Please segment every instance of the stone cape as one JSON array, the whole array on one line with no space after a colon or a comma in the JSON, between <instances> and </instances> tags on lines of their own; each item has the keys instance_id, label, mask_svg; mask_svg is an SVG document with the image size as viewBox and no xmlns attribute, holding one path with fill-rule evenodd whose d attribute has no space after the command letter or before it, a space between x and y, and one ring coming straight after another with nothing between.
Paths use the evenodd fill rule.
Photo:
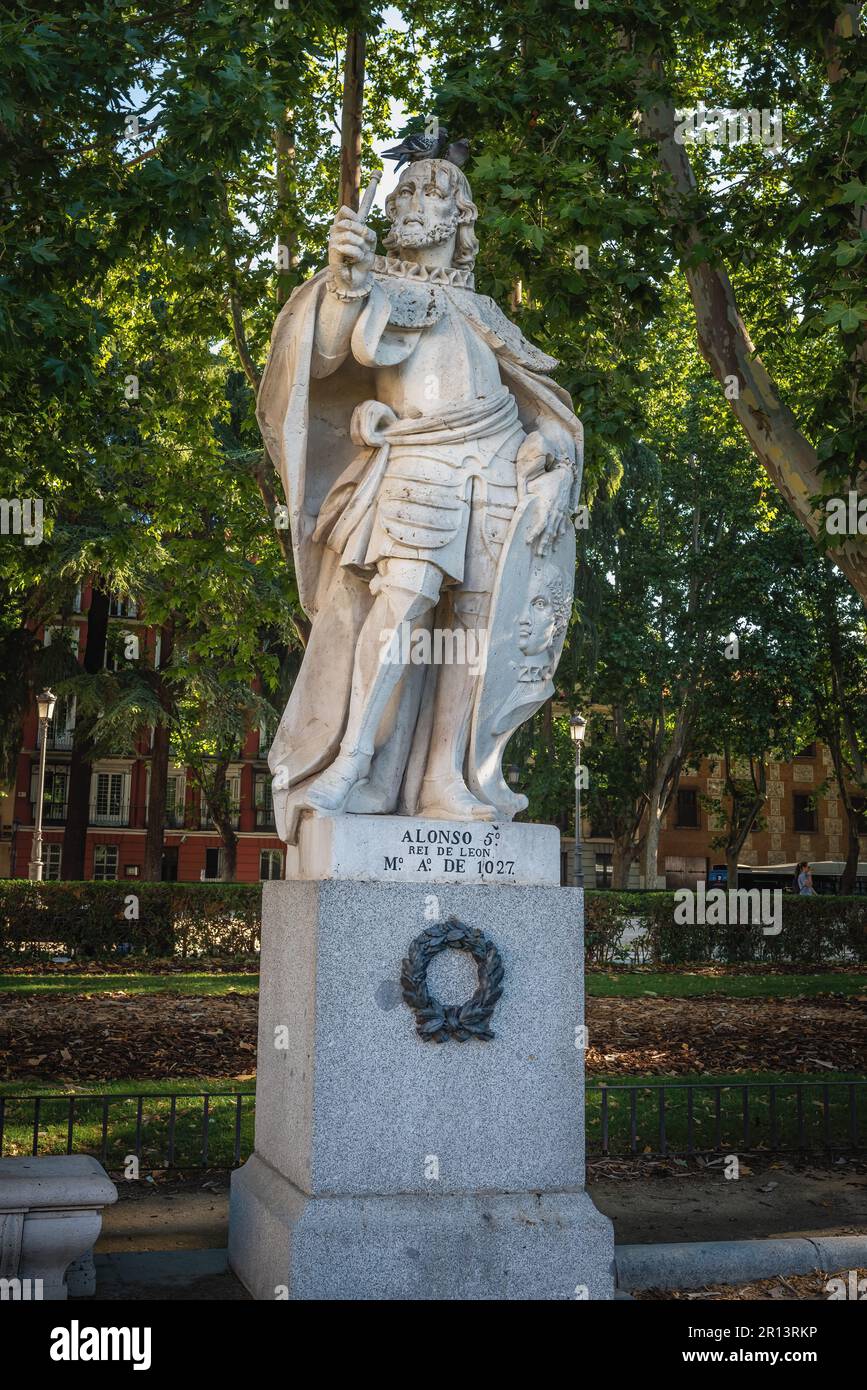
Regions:
<instances>
[{"instance_id":1,"label":"stone cape","mask_svg":"<svg viewBox=\"0 0 867 1390\"><path fill-rule=\"evenodd\" d=\"M288 504L301 604L314 622L302 667L275 737L269 760L272 771L284 780L274 788L278 831L287 839L286 805L290 789L298 789L336 757L345 725L357 639L371 605L370 575L341 561L340 551L328 543L328 530L321 515L325 501L333 511L370 508L376 493L376 449L360 447L349 426L354 408L375 396L372 370L356 360L365 356L366 335L375 338L396 311L407 321L414 315L407 295L421 294L417 310L421 322L442 307L460 316L496 356L503 382L517 403L521 425L531 433L545 417L555 419L574 439L578 461L573 490L573 503L579 486L582 433L567 392L541 374L557 363L528 343L491 300L461 286L379 273L375 276L370 298L353 332L353 349L333 374L320 381L311 372L317 310L326 288L324 272L297 289L277 320L257 411L262 432L273 458L279 461ZM423 718L404 733L403 746L395 738L374 759L380 781L401 787L399 807L403 814L412 814L424 766L426 729ZM418 708L430 705L431 685L421 690L423 673L416 672L408 679L408 700ZM501 815L514 814L514 799L510 792L500 804Z\"/></svg>"}]
</instances>

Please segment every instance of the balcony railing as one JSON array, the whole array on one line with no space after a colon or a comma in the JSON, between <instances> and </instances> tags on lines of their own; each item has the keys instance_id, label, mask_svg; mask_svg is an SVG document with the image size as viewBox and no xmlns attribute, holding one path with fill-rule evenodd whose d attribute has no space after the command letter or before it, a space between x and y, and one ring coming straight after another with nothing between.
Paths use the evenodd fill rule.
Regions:
<instances>
[{"instance_id":1,"label":"balcony railing","mask_svg":"<svg viewBox=\"0 0 867 1390\"><path fill-rule=\"evenodd\" d=\"M129 804L125 802L118 807L101 809L93 802L90 806L89 821L91 825L124 827L129 825Z\"/></svg>"},{"instance_id":2,"label":"balcony railing","mask_svg":"<svg viewBox=\"0 0 867 1390\"><path fill-rule=\"evenodd\" d=\"M47 745L47 750L58 751L71 751L74 743L74 729L53 729L49 726ZM37 729L36 747L40 749L42 742L42 728L41 723Z\"/></svg>"},{"instance_id":3,"label":"balcony railing","mask_svg":"<svg viewBox=\"0 0 867 1390\"><path fill-rule=\"evenodd\" d=\"M203 810L200 815L199 822L199 829L217 831L218 827L209 813ZM232 809L230 816L230 823L233 829L238 829L240 825L240 807L237 806Z\"/></svg>"},{"instance_id":4,"label":"balcony railing","mask_svg":"<svg viewBox=\"0 0 867 1390\"><path fill-rule=\"evenodd\" d=\"M181 809L179 810L167 809L165 813L164 823L165 829L181 829L185 828L186 822L185 810ZM149 823L149 806L144 806L144 824L146 827Z\"/></svg>"}]
</instances>

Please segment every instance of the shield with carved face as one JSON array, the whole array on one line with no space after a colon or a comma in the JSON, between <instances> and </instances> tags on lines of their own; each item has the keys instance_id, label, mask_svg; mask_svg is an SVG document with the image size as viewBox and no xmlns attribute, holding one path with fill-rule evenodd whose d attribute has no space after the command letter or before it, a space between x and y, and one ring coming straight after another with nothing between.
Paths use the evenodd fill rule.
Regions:
<instances>
[{"instance_id":1,"label":"shield with carved face","mask_svg":"<svg viewBox=\"0 0 867 1390\"><path fill-rule=\"evenodd\" d=\"M553 677L561 656L572 606L575 568L575 532L570 524L544 556L538 555L530 537L541 501L531 495L518 504L500 558L489 627L485 669L476 697L471 730L468 783L473 793L496 807L500 818L510 819L528 805L526 797L511 792L503 777L501 764L504 747L515 730L535 713L554 692Z\"/></svg>"}]
</instances>

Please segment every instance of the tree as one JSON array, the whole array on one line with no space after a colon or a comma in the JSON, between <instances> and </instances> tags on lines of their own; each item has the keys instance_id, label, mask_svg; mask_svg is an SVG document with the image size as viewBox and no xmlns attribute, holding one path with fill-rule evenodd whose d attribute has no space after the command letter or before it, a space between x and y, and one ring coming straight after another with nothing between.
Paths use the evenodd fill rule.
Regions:
<instances>
[{"instance_id":1,"label":"tree","mask_svg":"<svg viewBox=\"0 0 867 1390\"><path fill-rule=\"evenodd\" d=\"M612 463L605 446L622 438L636 404L635 349L648 318L658 311L659 288L679 267L690 286L700 345L756 455L801 521L867 601L867 543L857 536L834 541L822 528L821 499L843 487L864 488L865 341L867 306L863 296L865 163L862 72L854 70L856 5L829 5L824 30L809 8L772 7L769 12L708 0L684 8L653 0L639 7L615 2L578 14L570 4L519 0L495 20L486 9L436 8L430 22L440 46L434 90L445 120L471 130L480 155L472 166L475 190L486 209L484 230L502 234L492 247L483 240L483 276L494 276L499 289L522 280L522 323L546 336L587 423L591 479ZM747 143L725 148L693 147L691 158L675 138L674 113L701 102L736 108L785 108L789 142L783 154ZM623 349L607 384L600 383L604 342ZM792 368L804 348L809 362L806 379L793 378ZM751 316L760 330L746 334Z\"/></svg>"}]
</instances>

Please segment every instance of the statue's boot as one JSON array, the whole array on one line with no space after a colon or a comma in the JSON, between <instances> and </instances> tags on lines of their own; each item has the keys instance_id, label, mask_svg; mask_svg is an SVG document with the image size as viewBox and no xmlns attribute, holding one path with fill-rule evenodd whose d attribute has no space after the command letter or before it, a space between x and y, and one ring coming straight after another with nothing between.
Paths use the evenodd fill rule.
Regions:
<instances>
[{"instance_id":1,"label":"statue's boot","mask_svg":"<svg viewBox=\"0 0 867 1390\"><path fill-rule=\"evenodd\" d=\"M462 777L441 780L426 777L423 782L418 815L424 818L453 820L492 821L495 817L495 808L481 801L470 792Z\"/></svg>"},{"instance_id":2,"label":"statue's boot","mask_svg":"<svg viewBox=\"0 0 867 1390\"><path fill-rule=\"evenodd\" d=\"M313 781L305 792L302 805L318 814L335 814L340 812L351 792L365 784L371 758L358 755L340 753L332 764Z\"/></svg>"}]
</instances>

